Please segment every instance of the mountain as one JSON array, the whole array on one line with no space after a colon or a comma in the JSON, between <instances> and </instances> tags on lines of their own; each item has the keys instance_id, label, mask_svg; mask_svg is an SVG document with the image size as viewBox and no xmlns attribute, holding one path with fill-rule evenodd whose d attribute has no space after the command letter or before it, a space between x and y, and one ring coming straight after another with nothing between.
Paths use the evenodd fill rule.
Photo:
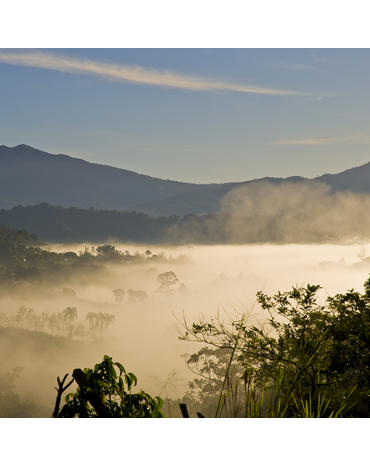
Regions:
<instances>
[{"instance_id":1,"label":"mountain","mask_svg":"<svg viewBox=\"0 0 370 466\"><path fill-rule=\"evenodd\" d=\"M326 174L316 178L316 180L327 184L332 187L333 191L340 191L365 192L370 192L370 161L362 166L349 169L337 174Z\"/></svg>"},{"instance_id":2,"label":"mountain","mask_svg":"<svg viewBox=\"0 0 370 466\"><path fill-rule=\"evenodd\" d=\"M366 193L370 193L370 162L358 167L352 168L336 174L327 174L311 179L298 176L294 176L286 178L275 178L267 177L259 179L236 183L227 183L220 185L207 185L203 187L199 186L198 190L193 190L175 195L148 203L135 206L135 210L145 213L152 216L186 215L192 213L192 214L219 213L222 201L224 197L229 191L238 186L256 185L262 182L267 182L271 184L278 185L288 182L300 184L304 182L306 185L311 183L318 182L324 183L330 187L332 192L339 191L346 191Z\"/></svg>"},{"instance_id":3,"label":"mountain","mask_svg":"<svg viewBox=\"0 0 370 466\"><path fill-rule=\"evenodd\" d=\"M204 184L193 184L160 179L126 170L89 162L61 154L51 154L22 144L12 148L2 145L0 149L0 208L9 209L18 205L28 206L45 202L64 207L74 207L143 212L151 216L162 216L213 213L219 212L221 201L225 194L233 188L244 183Z\"/></svg>"},{"instance_id":4,"label":"mountain","mask_svg":"<svg viewBox=\"0 0 370 466\"><path fill-rule=\"evenodd\" d=\"M357 192L370 192L370 163L335 174L326 174L311 180L297 176L286 178L266 178L236 183L212 184L193 184L160 179L126 170L88 162L60 154L56 155L41 151L25 145L20 145L12 148L0 145L0 208L8 209L18 205L27 206L46 202L47 203L64 207L72 207L141 212L153 217L163 216L214 213L219 213L222 200L229 191L238 186L250 185L266 181L273 184L321 181L331 187L333 191L346 190Z\"/></svg>"},{"instance_id":5,"label":"mountain","mask_svg":"<svg viewBox=\"0 0 370 466\"><path fill-rule=\"evenodd\" d=\"M272 178L266 177L266 178L236 183L227 183L220 185L210 185L188 192L169 197L165 199L141 205L136 206L135 210L145 213L152 217L175 215L182 216L190 214L199 215L210 213L215 214L220 212L222 200L227 193L236 187L254 184L261 182L268 182L272 184L277 185L288 181L292 183L298 183L306 179L301 177L279 178Z\"/></svg>"},{"instance_id":6,"label":"mountain","mask_svg":"<svg viewBox=\"0 0 370 466\"><path fill-rule=\"evenodd\" d=\"M187 192L196 190L205 186L159 179L126 170L88 162L60 154L56 155L41 151L25 145L20 145L12 148L2 145L0 149L0 208L10 208L17 205L31 205L43 202L69 207L92 207L99 209L134 210L135 205L156 201Z\"/></svg>"}]
</instances>

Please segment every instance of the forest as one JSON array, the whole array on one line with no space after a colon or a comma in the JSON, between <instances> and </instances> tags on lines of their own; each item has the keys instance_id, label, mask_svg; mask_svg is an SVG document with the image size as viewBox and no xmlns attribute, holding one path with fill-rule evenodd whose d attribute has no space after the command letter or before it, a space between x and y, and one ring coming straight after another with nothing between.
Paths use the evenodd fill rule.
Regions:
<instances>
[{"instance_id":1,"label":"forest","mask_svg":"<svg viewBox=\"0 0 370 466\"><path fill-rule=\"evenodd\" d=\"M370 316L370 278L364 280L363 291L350 290L323 295L321 285L295 285L288 291L278 291L274 283L267 292L256 278L239 275L234 283L222 273L209 289L210 293L242 284L245 288L253 282L256 298L252 305L236 307L230 312L222 309L204 312L209 295L201 295L204 284L195 292L190 291L200 279L193 274L194 259L181 253L177 257L145 248L131 252L110 244L84 246L77 252L45 243L35 234L0 224L0 287L1 291L0 338L2 366L8 368L0 374L0 417L204 417L223 418L258 417L262 418L349 417L368 417L370 412L369 332ZM345 266L357 284L363 277L368 263L363 244L353 266L345 265L345 260L322 263L320 270L330 270L333 276ZM167 361L167 370L150 375L152 381L144 380L149 366L141 366L144 353L149 365L156 360ZM168 369L181 356L186 370ZM91 288L100 288L102 296L93 298ZM190 315L181 310L195 307ZM172 315L172 325L168 327L168 314Z\"/></svg>"},{"instance_id":2,"label":"forest","mask_svg":"<svg viewBox=\"0 0 370 466\"><path fill-rule=\"evenodd\" d=\"M254 202L260 205L252 209L238 201L240 194L232 192L225 201L225 212L210 214L161 217L152 218L143 213L112 210L104 210L86 209L74 207L66 208L43 203L31 206L16 206L10 210L0 209L0 224L7 225L20 230L26 229L35 233L45 241L53 243L90 243L109 242L174 245L202 244L206 245L223 244L261 244L265 243L286 244L296 243L311 244L331 243L356 238L367 238L370 227L370 220L362 214L370 207L370 196L343 192L328 196L325 190L316 189L316 196L312 196L311 188L297 192L296 186L285 189L273 186L267 196L262 196ZM308 196L315 198L302 211L300 207ZM230 203L234 206L232 211L227 210ZM291 207L286 199L293 199ZM340 215L335 214L340 210Z\"/></svg>"}]
</instances>

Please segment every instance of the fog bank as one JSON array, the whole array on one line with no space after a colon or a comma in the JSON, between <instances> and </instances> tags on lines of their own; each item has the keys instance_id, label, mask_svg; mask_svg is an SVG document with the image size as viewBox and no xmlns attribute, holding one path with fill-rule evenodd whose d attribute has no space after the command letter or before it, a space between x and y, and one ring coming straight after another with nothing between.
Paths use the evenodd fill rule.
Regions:
<instances>
[{"instance_id":1,"label":"fog bank","mask_svg":"<svg viewBox=\"0 0 370 466\"><path fill-rule=\"evenodd\" d=\"M344 292L351 288L360 291L370 271L370 261L366 257L366 251L370 251L370 244L360 243L342 244L305 245L301 244L279 245L207 246L160 247L151 245L115 244L117 249L145 255L149 250L148 259L136 264L107 263L104 268L90 271L88 275L78 272L62 281L50 279L49 285L54 292L39 289L39 293L17 295L3 294L0 300L0 313L14 317L20 306L34 309L37 316L45 316L45 325L39 333L52 334L46 316L60 313L69 306L77 309L78 317L73 323L74 333L80 324L81 334L73 333L72 343L68 337L68 323L59 332L60 345L50 351L51 343L27 343L19 341L2 341L1 373L17 365L25 367L18 385L18 393L50 406L54 403L56 378L78 367L91 367L107 354L123 364L126 369L138 376L138 386L153 395L158 394L161 388L158 378L163 380L174 368L179 369L176 393L169 394L173 397L182 395L186 390L186 382L193 379L180 355L196 352L202 347L198 344L179 341L176 317L181 320L184 313L189 324L201 313L208 319L214 316L218 309L233 313L248 309L254 304L256 291L261 290L268 294L275 294L278 290L287 291L295 284L320 284L323 288L319 298L324 302L326 296ZM95 328L95 341L90 332L88 313L114 315L114 321L106 328ZM161 292L158 277L172 271L178 279L165 293ZM74 246L51 246L54 251L84 251L95 246L85 244ZM264 319L262 312L256 305L254 318ZM162 254L163 261L150 261L150 257ZM124 291L123 299L117 298L116 289ZM9 318L5 326L17 325ZM143 296L131 292L144 291Z\"/></svg>"}]
</instances>

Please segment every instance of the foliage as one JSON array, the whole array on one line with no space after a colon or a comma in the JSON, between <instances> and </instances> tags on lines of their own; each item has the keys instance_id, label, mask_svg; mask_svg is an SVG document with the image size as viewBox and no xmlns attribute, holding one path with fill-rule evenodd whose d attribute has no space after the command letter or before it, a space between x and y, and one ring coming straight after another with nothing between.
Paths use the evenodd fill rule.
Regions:
<instances>
[{"instance_id":1,"label":"foliage","mask_svg":"<svg viewBox=\"0 0 370 466\"><path fill-rule=\"evenodd\" d=\"M72 338L72 319L73 321L76 317L77 319L77 309L74 307L67 307L62 313L65 321L66 320L69 319L70 325L70 329L69 336L71 340Z\"/></svg>"},{"instance_id":2,"label":"foliage","mask_svg":"<svg viewBox=\"0 0 370 466\"><path fill-rule=\"evenodd\" d=\"M115 314L101 313L103 312L96 313L88 312L86 318L89 324L90 330L94 339L96 330L99 330L99 337L101 338L105 329L106 333L108 333L108 329L110 325L114 322L115 318Z\"/></svg>"},{"instance_id":3,"label":"foliage","mask_svg":"<svg viewBox=\"0 0 370 466\"><path fill-rule=\"evenodd\" d=\"M87 281L100 272L109 273L106 264L116 263L123 265L151 262L167 262L168 260L163 253L148 255L148 251L142 254L137 251L133 253L118 250L113 246L108 244L91 248L87 247L78 254L74 252L53 252L34 234L30 234L25 230L16 230L0 225L0 289L19 292L20 286L25 285L24 289L31 289L39 292L49 284L62 281L67 276L70 281L82 275ZM76 298L74 290L64 288L61 293L64 298ZM122 293L116 296L117 300L123 297Z\"/></svg>"},{"instance_id":4,"label":"foliage","mask_svg":"<svg viewBox=\"0 0 370 466\"><path fill-rule=\"evenodd\" d=\"M128 290L128 301L131 303L135 303L137 299L140 302L142 302L149 298L146 292L142 290L130 290L132 289Z\"/></svg>"},{"instance_id":5,"label":"foliage","mask_svg":"<svg viewBox=\"0 0 370 466\"><path fill-rule=\"evenodd\" d=\"M115 296L115 300L119 303L120 303L124 300L125 292L124 290L120 289L114 289L113 292Z\"/></svg>"},{"instance_id":6,"label":"foliage","mask_svg":"<svg viewBox=\"0 0 370 466\"><path fill-rule=\"evenodd\" d=\"M65 399L66 403L62 408L59 413L57 408L54 417L63 417L67 418L82 417L104 417L141 418L159 418L164 417L161 408L163 404L163 400L158 397L153 398L148 394L143 391L133 394L131 390L137 383L137 379L135 375L131 373L127 373L124 367L119 363L114 363L111 357L105 355L102 363L94 365L94 369L86 368L82 371L78 369L74 371L73 376L79 385L75 393L68 394ZM114 365L120 371L118 376Z\"/></svg>"},{"instance_id":7,"label":"foliage","mask_svg":"<svg viewBox=\"0 0 370 466\"><path fill-rule=\"evenodd\" d=\"M120 251L116 250L115 246L111 245L104 245L102 246L98 246L96 249L96 250L99 256L100 255L107 257L109 259L113 259L120 255Z\"/></svg>"},{"instance_id":8,"label":"foliage","mask_svg":"<svg viewBox=\"0 0 370 466\"><path fill-rule=\"evenodd\" d=\"M110 325L115 321L115 315L101 312L96 313L88 312L86 316L89 328L88 330L83 323L79 322L75 325L71 323L77 316L77 309L73 307L68 307L62 312L55 312L50 315L46 312L38 313L32 308L28 308L25 306L20 306L16 315L8 315L2 312L0 314L0 328L17 328L29 331L33 331L45 333L49 330L50 334L54 336L66 335L71 339L73 335L79 337L83 340L89 336L94 341L98 338L103 338L107 336Z\"/></svg>"},{"instance_id":9,"label":"foliage","mask_svg":"<svg viewBox=\"0 0 370 466\"><path fill-rule=\"evenodd\" d=\"M313 243L330 242L349 237L368 238L369 221L363 214L364 208L350 209L341 209L341 215L337 215L338 209L314 208L301 212L293 211L262 213L253 216L253 222L242 212L213 214L185 215L181 218L174 215L167 217L150 217L145 213L109 210L100 210L72 207L67 208L43 203L30 206L16 206L10 210L0 209L0 223L18 225L35 232L46 241L57 243L82 243L86 242L101 243L115 237L119 242L130 242L146 244L213 244L290 243ZM229 188L220 186L212 189L220 189L225 193ZM153 256L145 256L150 261L159 260ZM213 208L219 209L218 201ZM205 212L208 208L200 210Z\"/></svg>"},{"instance_id":10,"label":"foliage","mask_svg":"<svg viewBox=\"0 0 370 466\"><path fill-rule=\"evenodd\" d=\"M328 297L325 305L318 305L317 296L320 286L293 287L291 291L277 294L272 298L261 292L257 292L257 301L269 316L264 322L256 325L249 325L245 314L229 319L228 323L218 317L208 322L202 317L190 326L184 321L185 332L180 338L184 340L198 341L234 351L237 360L244 370L243 378L247 398L255 403L269 392L270 396L269 405L261 403L260 414L267 411L287 417L301 416L305 413L314 413L326 416L342 415L365 416L370 415L370 344L370 278L365 283L365 294L360 294L352 289L345 294L338 294L333 297Z\"/></svg>"},{"instance_id":11,"label":"foliage","mask_svg":"<svg viewBox=\"0 0 370 466\"><path fill-rule=\"evenodd\" d=\"M189 290L184 283L181 283L179 286L177 291L178 293L179 294L184 296L188 294L189 292Z\"/></svg>"},{"instance_id":12,"label":"foliage","mask_svg":"<svg viewBox=\"0 0 370 466\"><path fill-rule=\"evenodd\" d=\"M231 353L230 349L222 348L213 349L204 347L193 355L183 355L187 366L197 377L192 381L188 383L189 390L184 395L182 402L187 404L190 410L200 412L207 417L212 417L216 414L220 398L220 393L222 392L226 373L226 390L230 395L223 404L224 414L231 413L236 417L242 414L243 394L240 388L240 382L243 372L240 364L235 362L228 368Z\"/></svg>"},{"instance_id":13,"label":"foliage","mask_svg":"<svg viewBox=\"0 0 370 466\"><path fill-rule=\"evenodd\" d=\"M158 293L159 292L161 292L166 294L170 294L174 292L174 291L171 287L175 285L179 281L175 273L171 271L170 272L166 272L159 275L157 279L159 283Z\"/></svg>"}]
</instances>

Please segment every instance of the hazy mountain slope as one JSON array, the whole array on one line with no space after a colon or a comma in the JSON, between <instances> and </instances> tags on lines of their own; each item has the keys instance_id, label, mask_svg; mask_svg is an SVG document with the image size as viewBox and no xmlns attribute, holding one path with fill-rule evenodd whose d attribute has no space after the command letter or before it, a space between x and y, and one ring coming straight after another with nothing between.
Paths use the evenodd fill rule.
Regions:
<instances>
[{"instance_id":1,"label":"hazy mountain slope","mask_svg":"<svg viewBox=\"0 0 370 466\"><path fill-rule=\"evenodd\" d=\"M355 192L370 192L370 161L362 166L349 169L337 174L325 174L321 176L316 178L316 180L327 184L331 186L335 190L344 191L342 190L347 190Z\"/></svg>"},{"instance_id":2,"label":"hazy mountain slope","mask_svg":"<svg viewBox=\"0 0 370 466\"><path fill-rule=\"evenodd\" d=\"M229 191L236 187L246 185L250 186L254 183L267 182L274 184L320 181L332 187L333 191L346 190L357 192L370 192L370 163L334 175L326 174L311 180L297 176L286 178L266 178L237 183L213 184L192 184L159 179L129 171L99 164L94 164L64 155L54 155L23 145L12 148L0 145L0 208L8 209L20 204L26 206L44 202L60 206L133 211L142 212L154 217L161 216L214 213L220 212L222 200Z\"/></svg>"},{"instance_id":3,"label":"hazy mountain slope","mask_svg":"<svg viewBox=\"0 0 370 466\"><path fill-rule=\"evenodd\" d=\"M17 205L31 205L36 203L45 202L64 206L89 207L108 209L131 210L134 205L163 199L167 197L198 189L206 185L200 185L163 180L125 170L104 165L94 164L64 155L53 155L25 145L20 145L13 148L0 145L0 207L7 208Z\"/></svg>"},{"instance_id":4,"label":"hazy mountain slope","mask_svg":"<svg viewBox=\"0 0 370 466\"><path fill-rule=\"evenodd\" d=\"M300 184L303 180L306 184L312 182L321 182L326 184L331 187L333 192L338 191L346 191L370 193L370 162L359 167L349 169L337 174L326 174L311 180L299 176L295 176L286 178L270 178L270 177L238 183L226 183L222 185L209 185L200 189L175 195L167 198L152 202L135 206L135 210L146 213L151 216L185 215L190 214L216 213L220 212L222 200L228 192L238 186L254 184L262 182L268 182L276 185L288 182Z\"/></svg>"},{"instance_id":5,"label":"hazy mountain slope","mask_svg":"<svg viewBox=\"0 0 370 466\"><path fill-rule=\"evenodd\" d=\"M142 212L154 217L159 216L164 216L175 215L182 216L192 214L196 215L210 213L219 213L221 208L221 204L224 197L230 190L236 187L261 182L269 182L275 185L285 182L299 182L306 179L299 177L291 177L286 179L280 178L267 178L237 183L226 183L222 185L212 185L189 192L166 198L162 200L135 206L136 211Z\"/></svg>"},{"instance_id":6,"label":"hazy mountain slope","mask_svg":"<svg viewBox=\"0 0 370 466\"><path fill-rule=\"evenodd\" d=\"M240 183L227 183L223 185L209 186L208 187L187 193L184 193L169 197L162 200L136 206L134 210L145 213L151 216L165 216L174 215L183 216L189 214L194 214L217 213L220 209L220 202L224 195Z\"/></svg>"},{"instance_id":7,"label":"hazy mountain slope","mask_svg":"<svg viewBox=\"0 0 370 466\"><path fill-rule=\"evenodd\" d=\"M220 211L220 203L225 194L233 188L243 183L210 184L208 185L185 183L159 179L129 171L99 164L94 164L62 154L56 155L41 151L25 145L20 145L13 148L0 145L0 208L9 209L17 205L32 205L44 202L65 207L92 207L99 209L138 211L146 213L152 216L215 213ZM270 179L274 182L279 182L283 179Z\"/></svg>"}]
</instances>

